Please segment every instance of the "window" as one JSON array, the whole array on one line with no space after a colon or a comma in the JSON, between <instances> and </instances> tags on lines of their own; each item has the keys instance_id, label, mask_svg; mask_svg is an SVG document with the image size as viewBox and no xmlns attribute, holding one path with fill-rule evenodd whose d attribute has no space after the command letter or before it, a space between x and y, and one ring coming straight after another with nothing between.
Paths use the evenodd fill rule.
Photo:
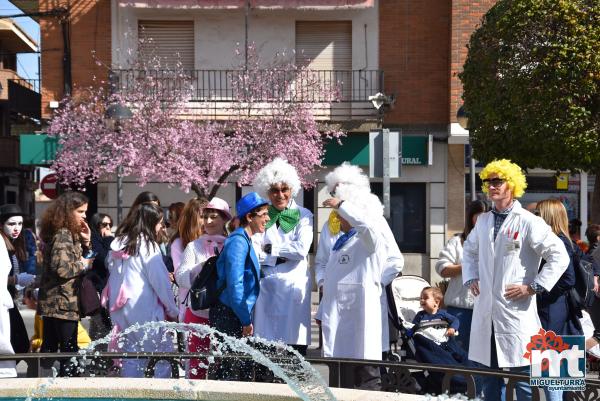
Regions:
<instances>
[{"instance_id":1,"label":"window","mask_svg":"<svg viewBox=\"0 0 600 401\"><path fill-rule=\"evenodd\" d=\"M426 220L426 212L427 208L426 195L426 187L424 183L392 183L390 186L390 195L391 211L390 226L401 251L408 253L426 253L426 237L427 233ZM371 183L372 190L382 201L382 183Z\"/></svg>"},{"instance_id":2,"label":"window","mask_svg":"<svg viewBox=\"0 0 600 401\"><path fill-rule=\"evenodd\" d=\"M156 61L157 58L161 64L160 69L166 70L174 67L174 63L181 61L183 70L194 70L194 21L180 21L140 20L138 26L139 51L142 59L148 61Z\"/></svg>"}]
</instances>

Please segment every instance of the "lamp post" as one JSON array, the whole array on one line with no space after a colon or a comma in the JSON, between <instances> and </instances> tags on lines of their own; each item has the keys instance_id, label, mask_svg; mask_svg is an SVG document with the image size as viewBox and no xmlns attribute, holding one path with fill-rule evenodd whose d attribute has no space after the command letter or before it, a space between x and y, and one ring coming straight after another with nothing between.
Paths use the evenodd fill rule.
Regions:
<instances>
[{"instance_id":1,"label":"lamp post","mask_svg":"<svg viewBox=\"0 0 600 401\"><path fill-rule=\"evenodd\" d=\"M125 105L118 103L113 103L108 106L105 113L105 119L107 127L117 133L121 132L121 126L124 121L130 119L133 115L130 109ZM123 168L121 163L117 168L117 226L122 222L122 210L123 188Z\"/></svg>"},{"instance_id":2,"label":"lamp post","mask_svg":"<svg viewBox=\"0 0 600 401\"><path fill-rule=\"evenodd\" d=\"M473 154L473 147L470 143L470 149L469 153L470 163L469 167L470 179L470 185L471 201L477 200L476 189L475 164L475 160ZM468 122L469 122L468 116L463 105L457 111L456 117L459 125L465 130L469 130Z\"/></svg>"}]
</instances>

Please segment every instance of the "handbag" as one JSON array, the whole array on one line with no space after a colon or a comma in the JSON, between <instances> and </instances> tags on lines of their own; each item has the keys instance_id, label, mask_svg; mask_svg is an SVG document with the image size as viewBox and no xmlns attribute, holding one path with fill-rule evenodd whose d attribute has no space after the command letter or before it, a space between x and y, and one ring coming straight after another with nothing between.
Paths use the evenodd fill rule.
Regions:
<instances>
[{"instance_id":1,"label":"handbag","mask_svg":"<svg viewBox=\"0 0 600 401\"><path fill-rule=\"evenodd\" d=\"M78 280L78 289L79 313L81 317L93 316L101 311L101 300L93 282L90 278L87 273L83 273Z\"/></svg>"}]
</instances>

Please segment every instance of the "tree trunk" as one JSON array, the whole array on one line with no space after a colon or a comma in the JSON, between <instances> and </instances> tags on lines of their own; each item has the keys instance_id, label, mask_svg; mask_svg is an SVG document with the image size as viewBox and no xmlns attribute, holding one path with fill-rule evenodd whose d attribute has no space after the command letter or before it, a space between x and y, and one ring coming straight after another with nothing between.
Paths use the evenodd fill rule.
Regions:
<instances>
[{"instance_id":1,"label":"tree trunk","mask_svg":"<svg viewBox=\"0 0 600 401\"><path fill-rule=\"evenodd\" d=\"M208 195L208 199L212 199L216 194L221 185L225 183L225 182L231 174L237 170L238 170L238 166L237 165L233 165L225 172L221 175L217 181L217 182L211 189Z\"/></svg>"},{"instance_id":2,"label":"tree trunk","mask_svg":"<svg viewBox=\"0 0 600 401\"><path fill-rule=\"evenodd\" d=\"M594 190L592 195L592 199L590 207L591 207L591 224L600 224L600 172L595 172Z\"/></svg>"},{"instance_id":3,"label":"tree trunk","mask_svg":"<svg viewBox=\"0 0 600 401\"><path fill-rule=\"evenodd\" d=\"M193 183L191 187L191 188L196 194L198 199L204 198L208 199L208 197L205 189L200 187L195 183Z\"/></svg>"}]
</instances>

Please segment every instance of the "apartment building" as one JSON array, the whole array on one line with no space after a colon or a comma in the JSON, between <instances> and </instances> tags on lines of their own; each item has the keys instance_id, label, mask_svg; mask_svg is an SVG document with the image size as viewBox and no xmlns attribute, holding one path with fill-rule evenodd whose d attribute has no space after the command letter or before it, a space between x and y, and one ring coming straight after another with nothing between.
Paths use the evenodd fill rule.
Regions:
<instances>
[{"instance_id":1,"label":"apartment building","mask_svg":"<svg viewBox=\"0 0 600 401\"><path fill-rule=\"evenodd\" d=\"M19 204L26 213L33 212L33 167L25 165L21 165L19 155L20 151L19 134L40 129L40 105L39 80L26 79L17 73L17 54L38 52L38 44L31 38L11 19L0 19L0 204L10 203Z\"/></svg>"},{"instance_id":2,"label":"apartment building","mask_svg":"<svg viewBox=\"0 0 600 401\"><path fill-rule=\"evenodd\" d=\"M341 145L329 144L318 186L301 194L298 201L315 212L316 237L328 214L320 205L327 195L322 180L327 171L346 160L369 170L369 132L383 127L402 134L402 167L399 177L391 179L391 225L406 259L406 272L437 280L432 267L448 236L463 229L465 197L465 148L469 135L456 124L456 112L461 104L461 87L457 76L465 57L469 36L493 1L443 0L218 0L105 0L39 1L40 12L68 6L67 20L55 17L42 17L40 21L42 44L42 114L45 119L51 118L53 102L60 101L66 92L91 85L98 79L108 79L109 69L121 84L125 83L131 54L137 55L139 39L152 37L156 52L166 57L177 55L186 70L194 71L196 100L205 105L210 100L213 111L227 95L214 76L236 68L234 50L248 42L255 43L263 60L284 51L298 63L323 72L323 79L345 82L341 101L335 110L323 118L344 128L349 133ZM116 187L110 176L94 188L98 209L115 215ZM192 197L162 183L150 183L144 188L157 192L165 205ZM232 183L220 190L219 195L232 203L250 188L238 188ZM139 190L132 176L125 179L125 205L130 204ZM382 113L372 106L368 98L380 93L385 100ZM382 179L374 177L371 184L375 192L382 193Z\"/></svg>"}]
</instances>

